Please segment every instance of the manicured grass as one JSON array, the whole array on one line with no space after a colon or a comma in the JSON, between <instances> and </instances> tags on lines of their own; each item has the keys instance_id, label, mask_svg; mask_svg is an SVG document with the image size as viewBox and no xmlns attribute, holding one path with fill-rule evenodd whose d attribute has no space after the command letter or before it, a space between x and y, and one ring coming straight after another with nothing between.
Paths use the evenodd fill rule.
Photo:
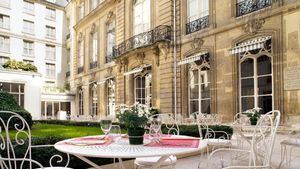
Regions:
<instances>
[{"instance_id":1,"label":"manicured grass","mask_svg":"<svg viewBox=\"0 0 300 169\"><path fill-rule=\"evenodd\" d=\"M52 124L47 124L38 123L34 124L31 130L32 136L33 137L46 138L44 137L54 136L66 138L71 138L85 136L98 135L103 134L99 124L99 127L95 127L75 126L68 126ZM15 137L15 131L11 131L10 134L12 139L13 138ZM21 136L23 136L22 133Z\"/></svg>"}]
</instances>

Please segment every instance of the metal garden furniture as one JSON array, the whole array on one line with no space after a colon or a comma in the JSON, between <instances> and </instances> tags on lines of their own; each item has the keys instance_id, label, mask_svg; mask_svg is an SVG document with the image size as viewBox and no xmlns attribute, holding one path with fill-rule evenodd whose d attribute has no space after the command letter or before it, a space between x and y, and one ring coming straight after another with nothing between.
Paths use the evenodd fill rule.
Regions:
<instances>
[{"instance_id":1,"label":"metal garden furniture","mask_svg":"<svg viewBox=\"0 0 300 169\"><path fill-rule=\"evenodd\" d=\"M280 169L282 166L286 166L287 169L290 169L291 167L291 163L293 159L292 158L292 154L293 150L298 149L300 148L300 134L294 131L290 133L290 135L289 139L284 140L280 143L281 145L281 161L279 167Z\"/></svg>"},{"instance_id":2,"label":"metal garden furniture","mask_svg":"<svg viewBox=\"0 0 300 169\"><path fill-rule=\"evenodd\" d=\"M69 156L67 153L65 161L61 155L54 155L50 158L49 163L49 167L44 167L38 162L32 158L32 148L39 148L52 147L52 145L32 145L31 132L30 128L28 124L23 117L18 114L14 112L8 111L0 111L0 169L30 169L34 168L49 169L62 169L67 167L69 163ZM25 147L25 153L20 157L16 152L20 146ZM60 164L64 166L58 167L53 167ZM11 134L13 134L14 138L10 138Z\"/></svg>"}]
</instances>

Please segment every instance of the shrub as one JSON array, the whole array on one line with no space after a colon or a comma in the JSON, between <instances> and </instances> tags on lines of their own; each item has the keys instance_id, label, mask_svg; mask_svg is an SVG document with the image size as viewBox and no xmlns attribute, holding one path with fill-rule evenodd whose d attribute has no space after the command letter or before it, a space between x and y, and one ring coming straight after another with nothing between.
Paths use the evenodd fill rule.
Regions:
<instances>
[{"instance_id":1,"label":"shrub","mask_svg":"<svg viewBox=\"0 0 300 169\"><path fill-rule=\"evenodd\" d=\"M27 63L27 64L21 61L11 60L8 61L3 64L3 66L4 68L18 70L20 69L24 71L37 72L37 67L29 63Z\"/></svg>"},{"instance_id":2,"label":"shrub","mask_svg":"<svg viewBox=\"0 0 300 169\"><path fill-rule=\"evenodd\" d=\"M11 94L8 94L10 93L0 91L0 111L11 111L17 113L23 117L28 124L30 128L32 127L33 123L31 114L23 108L17 104L17 103ZM0 113L0 117L5 120L7 120L11 115L5 113ZM9 127L12 128L15 126L11 126L14 124L16 124L21 122L16 119L14 117L10 123L11 124Z\"/></svg>"}]
</instances>

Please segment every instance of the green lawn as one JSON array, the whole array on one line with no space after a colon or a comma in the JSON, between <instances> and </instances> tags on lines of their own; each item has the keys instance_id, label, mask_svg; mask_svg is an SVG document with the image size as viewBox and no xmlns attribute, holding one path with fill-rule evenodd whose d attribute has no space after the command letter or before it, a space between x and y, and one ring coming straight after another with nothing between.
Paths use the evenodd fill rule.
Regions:
<instances>
[{"instance_id":1,"label":"green lawn","mask_svg":"<svg viewBox=\"0 0 300 169\"><path fill-rule=\"evenodd\" d=\"M32 133L32 137L38 137L42 138L50 136L56 136L60 137L69 138L84 136L96 135L103 134L99 124L99 127L95 127L75 126L68 126L52 124L46 124L36 123L38 124L34 124L31 131ZM12 139L14 137L15 131L11 131L10 134Z\"/></svg>"}]
</instances>

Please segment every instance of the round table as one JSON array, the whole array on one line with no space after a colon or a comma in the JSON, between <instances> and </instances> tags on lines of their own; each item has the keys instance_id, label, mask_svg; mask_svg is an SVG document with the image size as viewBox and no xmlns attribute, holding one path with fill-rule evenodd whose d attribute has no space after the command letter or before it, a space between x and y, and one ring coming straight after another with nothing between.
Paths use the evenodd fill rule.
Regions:
<instances>
[{"instance_id":1,"label":"round table","mask_svg":"<svg viewBox=\"0 0 300 169\"><path fill-rule=\"evenodd\" d=\"M89 160L87 157L106 158L118 158L120 166L124 168L122 161L122 158L133 158L146 157L161 156L158 162L157 166L159 166L159 163L163 161L171 155L177 155L196 152L207 147L207 142L201 139L197 148L186 148L182 147L178 148L170 147L153 147L141 145L129 145L127 139L124 142L122 137L122 141L113 142L108 145L83 145L78 146L78 145L67 144L71 139L61 141L56 143L54 146L57 150L66 153L71 154L79 158L97 169L101 169L101 167ZM88 136L91 137L102 137L100 136ZM189 137L187 136L178 136L181 137ZM72 138L75 139L80 139L78 138Z\"/></svg>"}]
</instances>

